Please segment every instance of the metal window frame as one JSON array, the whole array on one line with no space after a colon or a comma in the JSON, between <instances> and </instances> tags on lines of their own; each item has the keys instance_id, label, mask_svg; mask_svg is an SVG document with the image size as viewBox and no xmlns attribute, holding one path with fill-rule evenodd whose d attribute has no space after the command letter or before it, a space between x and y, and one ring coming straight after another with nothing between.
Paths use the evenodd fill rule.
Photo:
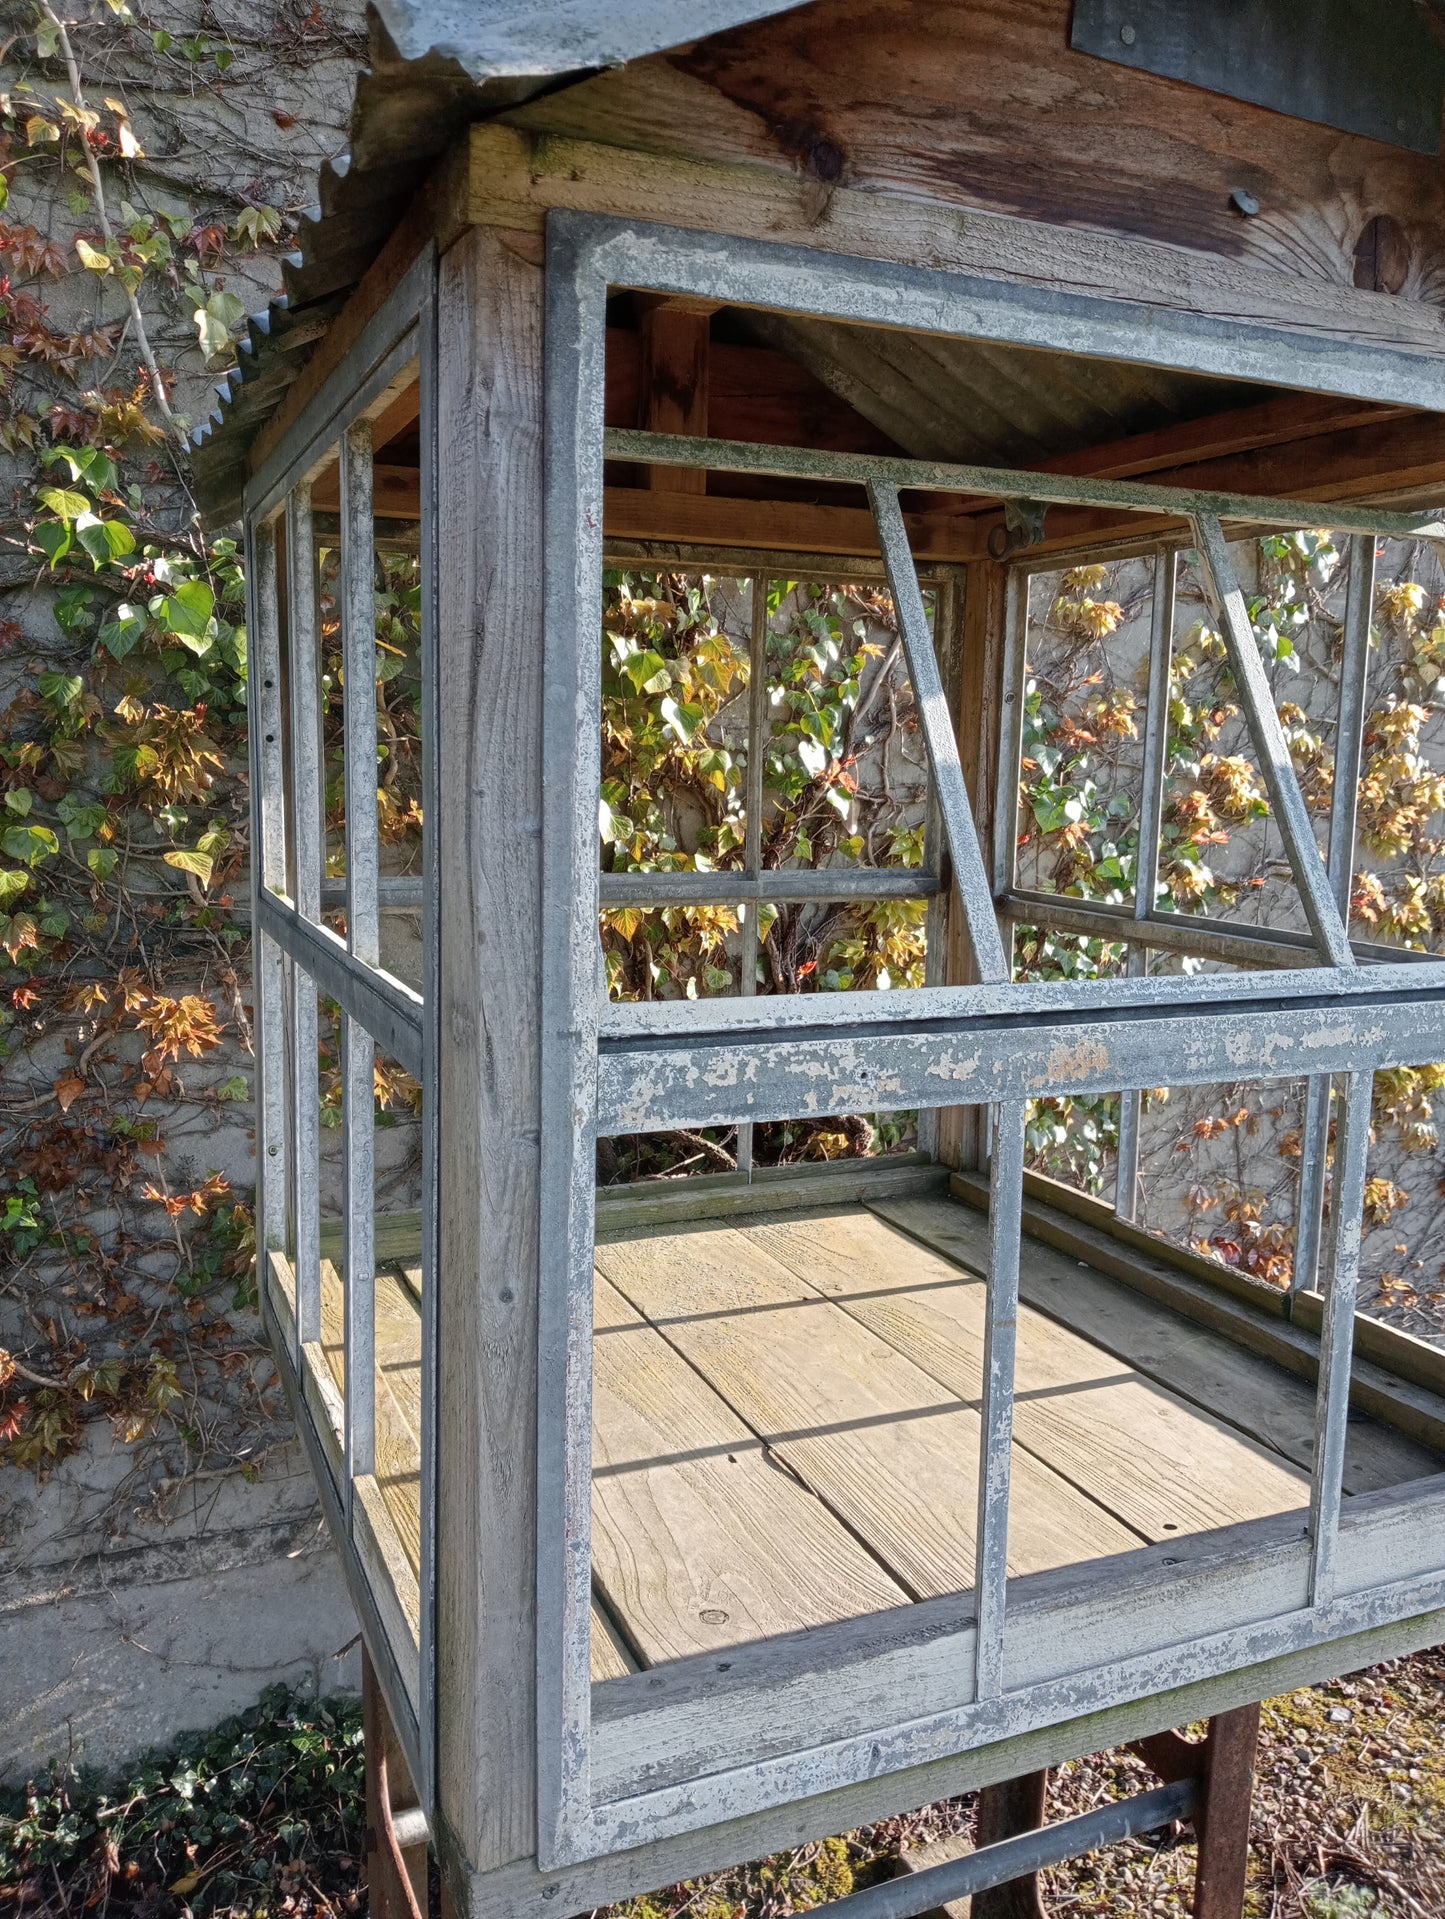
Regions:
<instances>
[{"instance_id":1,"label":"metal window frame","mask_svg":"<svg viewBox=\"0 0 1445 1919\"><path fill-rule=\"evenodd\" d=\"M881 561L875 570L899 604L899 633L910 678L921 672L929 704L923 727L929 783L925 804L923 864L917 868L763 869L761 824L766 778L768 585L782 575L777 567L714 558L705 547L690 551L678 570L713 569L750 587L744 861L742 868L665 872L603 871L599 877L600 908L744 905L738 997L754 997L760 945L757 905L903 899L929 902L927 980L939 972L948 882L939 854L958 835L958 817L968 818L968 802L939 664L937 625L950 617L959 590L952 574L919 573L912 563L895 496L886 543L880 530ZM736 1167L751 1183L754 1173L752 1124L744 1121L736 1129ZM987 878L974 858L970 897L975 913L988 896ZM923 591L935 590L941 617L930 633ZM933 1129L931 1112L920 1114L920 1148L931 1151ZM818 567L819 578L850 575L847 561ZM1003 977L1007 967L1001 949L991 958L991 976ZM669 566L670 561L618 559L619 566ZM986 932L997 935L997 922L988 906ZM945 760L941 782L935 752Z\"/></svg>"},{"instance_id":2,"label":"metal window frame","mask_svg":"<svg viewBox=\"0 0 1445 1919\"><path fill-rule=\"evenodd\" d=\"M435 1804L435 1440L437 1165L436 1115L438 916L434 832L424 835L422 877L391 883L379 878L372 662L374 653L371 415L400 375L415 363L420 389L422 463L421 616L423 818L437 818L436 251L428 243L253 477L244 497L252 668L250 687L252 792L258 827L252 877L258 1077L259 1292L286 1394L304 1439L347 1580L421 1804L430 1816ZM379 1043L423 1086L421 1401L419 1636L415 1657L369 1502L355 1496L356 1483L374 1471L374 1181L372 1063ZM341 461L340 594L346 676L347 877L341 887L325 878L312 479L333 452ZM341 1007L344 1166L343 1225L346 1393L338 1396L313 1343L320 1338L315 1059L318 992ZM393 908L423 913L422 991L390 975L380 966L379 913ZM294 1247L295 1311L274 1279L273 1258ZM323 924L323 910L345 900L346 938ZM276 546L284 526L287 576L283 601Z\"/></svg>"},{"instance_id":3,"label":"metal window frame","mask_svg":"<svg viewBox=\"0 0 1445 1919\"><path fill-rule=\"evenodd\" d=\"M1185 513L1208 549L1220 523L1314 524L1318 506L1017 472L604 430L604 307L609 286L1092 354L1445 408L1445 362L1344 343L1328 352L1288 332L776 245L555 210L548 215L545 401L547 578L545 603L541 1215L537 1569L538 1855L547 1870L939 1758L1028 1729L1445 1604L1445 1474L1401 1495L1359 1498L1341 1515L1338 1476L1348 1388L1354 1248L1336 1233L1308 1527L1296 1514L1049 1576L1002 1582L1007 1479L981 1484L982 1597L969 1594L740 1649L722 1686L711 1657L606 1682L594 1703L590 1669L591 1338L596 1135L909 1104L1000 1103L986 1430L1002 1441L1011 1404L1010 1273L1016 1262L1022 1102L1050 1088L1114 1090L1266 1073L1350 1074L1354 1143L1372 1069L1445 1046L1445 966L1355 968L1323 870L1307 880L1327 965L1266 976L906 989L879 996L607 1006L597 994L597 813L603 457L869 484L885 505L903 487ZM1330 507L1336 528L1440 536L1427 517ZM1218 595L1240 669L1249 672L1228 575L1215 554ZM1268 746L1270 713L1256 697L1254 718ZM1133 1584L1142 1603L1120 1608L1119 1592ZM1379 1584L1382 1552L1396 1576Z\"/></svg>"},{"instance_id":4,"label":"metal window frame","mask_svg":"<svg viewBox=\"0 0 1445 1919\"><path fill-rule=\"evenodd\" d=\"M1129 977L1143 977L1151 948L1252 966L1291 965L1318 943L1315 935L1172 912L1155 907L1167 744L1167 718L1179 560L1191 548L1177 537L1134 552L1108 548L1109 557L1151 557L1154 567L1138 857L1131 927L1127 909L1099 901L1080 902L1018 887L1016 829L1020 772L1022 703L1026 677L1028 598L1032 579L1058 571L1058 560L1017 560L1010 571L1019 591L1006 642L1005 681L1020 722L1000 764L994 855L996 893L1012 924L1023 920L1127 944ZM1333 790L1327 831L1326 882L1342 925L1348 923L1356 835L1376 561L1376 538L1357 533L1350 535ZM1290 1294L1310 1290L1319 1276L1331 1111L1331 1080L1317 1073L1308 1078L1297 1199L1296 1243ZM1135 1089L1122 1092L1113 1212L1130 1224L1137 1218L1142 1093ZM1431 962L1435 956L1350 938L1352 961L1369 964ZM1083 548L1070 558L1076 565L1091 557ZM1328 503L1317 517L1329 519ZM1208 585L1208 563L1200 560Z\"/></svg>"}]
</instances>

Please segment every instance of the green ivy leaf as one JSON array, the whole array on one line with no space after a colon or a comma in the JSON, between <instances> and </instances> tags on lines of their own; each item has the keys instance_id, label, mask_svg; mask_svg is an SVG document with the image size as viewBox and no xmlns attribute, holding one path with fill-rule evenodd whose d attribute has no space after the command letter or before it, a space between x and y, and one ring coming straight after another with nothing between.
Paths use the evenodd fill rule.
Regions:
<instances>
[{"instance_id":1,"label":"green ivy leaf","mask_svg":"<svg viewBox=\"0 0 1445 1919\"><path fill-rule=\"evenodd\" d=\"M15 869L0 869L0 907L7 907L11 901L26 891L30 884L30 877L27 872Z\"/></svg>"},{"instance_id":2,"label":"green ivy leaf","mask_svg":"<svg viewBox=\"0 0 1445 1919\"><path fill-rule=\"evenodd\" d=\"M97 570L108 563L134 551L137 542L131 529L119 520L102 520L92 515L88 515L77 522L76 537L90 557Z\"/></svg>"},{"instance_id":3,"label":"green ivy leaf","mask_svg":"<svg viewBox=\"0 0 1445 1919\"><path fill-rule=\"evenodd\" d=\"M118 863L118 855L113 849L96 847L89 850L87 854L87 865L92 873L101 880L108 879L115 870Z\"/></svg>"},{"instance_id":4,"label":"green ivy leaf","mask_svg":"<svg viewBox=\"0 0 1445 1919\"><path fill-rule=\"evenodd\" d=\"M198 876L204 885L209 883L214 864L212 856L195 849L182 848L169 851L163 855L164 862L171 866Z\"/></svg>"},{"instance_id":5,"label":"green ivy leaf","mask_svg":"<svg viewBox=\"0 0 1445 1919\"><path fill-rule=\"evenodd\" d=\"M84 689L84 681L79 675L69 675L56 671L47 671L37 675L37 686L42 696L56 706L66 708L78 700Z\"/></svg>"},{"instance_id":6,"label":"green ivy leaf","mask_svg":"<svg viewBox=\"0 0 1445 1919\"><path fill-rule=\"evenodd\" d=\"M34 543L44 554L53 568L71 551L73 540L70 524L62 520L37 523L33 535Z\"/></svg>"},{"instance_id":7,"label":"green ivy leaf","mask_svg":"<svg viewBox=\"0 0 1445 1919\"><path fill-rule=\"evenodd\" d=\"M102 624L98 638L116 660L122 660L133 650L144 634L147 623L147 616L129 603L121 602L115 610L115 618Z\"/></svg>"},{"instance_id":8,"label":"green ivy leaf","mask_svg":"<svg viewBox=\"0 0 1445 1919\"><path fill-rule=\"evenodd\" d=\"M0 837L0 847L8 857L22 861L32 867L59 852L59 840L51 829L36 825L8 827Z\"/></svg>"},{"instance_id":9,"label":"green ivy leaf","mask_svg":"<svg viewBox=\"0 0 1445 1919\"><path fill-rule=\"evenodd\" d=\"M62 488L43 487L38 490L38 497L44 506L61 520L75 521L92 512L93 504L88 496Z\"/></svg>"}]
</instances>

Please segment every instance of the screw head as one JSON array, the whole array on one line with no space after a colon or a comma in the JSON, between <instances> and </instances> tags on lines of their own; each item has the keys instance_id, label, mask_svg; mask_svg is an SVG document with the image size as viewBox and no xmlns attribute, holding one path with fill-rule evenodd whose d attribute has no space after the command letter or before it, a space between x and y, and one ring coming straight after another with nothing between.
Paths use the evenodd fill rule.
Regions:
<instances>
[{"instance_id":1,"label":"screw head","mask_svg":"<svg viewBox=\"0 0 1445 1919\"><path fill-rule=\"evenodd\" d=\"M1137 34L1134 25L1125 23L1120 29L1120 40L1126 46L1132 47L1136 43Z\"/></svg>"},{"instance_id":2,"label":"screw head","mask_svg":"<svg viewBox=\"0 0 1445 1919\"><path fill-rule=\"evenodd\" d=\"M1231 193L1230 204L1240 213L1246 217L1254 217L1261 212L1261 203L1255 195L1244 189L1237 189Z\"/></svg>"}]
</instances>

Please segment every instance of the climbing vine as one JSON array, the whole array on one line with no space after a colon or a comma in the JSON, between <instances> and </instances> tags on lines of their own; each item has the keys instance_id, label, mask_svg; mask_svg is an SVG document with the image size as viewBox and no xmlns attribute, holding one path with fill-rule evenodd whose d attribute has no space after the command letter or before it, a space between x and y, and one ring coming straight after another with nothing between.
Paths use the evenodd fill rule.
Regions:
<instances>
[{"instance_id":1,"label":"climbing vine","mask_svg":"<svg viewBox=\"0 0 1445 1919\"><path fill-rule=\"evenodd\" d=\"M274 283L313 169L327 61L352 67L360 50L355 12L284 0L266 27L251 9L102 0L31 0L10 8L9 86L0 96L0 440L13 480L0 526L0 1414L0 1462L46 1473L102 1418L133 1448L143 1496L164 1501L179 1485L261 1465L274 1394L256 1338L249 1184L250 1015L247 990L244 586L234 541L202 535L187 487L187 438L243 315ZM262 98L274 138L259 143L248 117Z\"/></svg>"}]
</instances>

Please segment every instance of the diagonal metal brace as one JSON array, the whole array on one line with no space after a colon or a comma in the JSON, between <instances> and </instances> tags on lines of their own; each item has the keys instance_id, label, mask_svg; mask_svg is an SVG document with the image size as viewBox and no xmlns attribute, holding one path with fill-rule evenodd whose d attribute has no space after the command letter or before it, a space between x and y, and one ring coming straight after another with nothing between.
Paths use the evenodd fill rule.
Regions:
<instances>
[{"instance_id":1,"label":"diagonal metal brace","mask_svg":"<svg viewBox=\"0 0 1445 1919\"><path fill-rule=\"evenodd\" d=\"M1009 979L1009 967L964 779L955 736L896 487L870 481L868 493L894 604L954 869L954 874L980 980L1000 984Z\"/></svg>"},{"instance_id":2,"label":"diagonal metal brace","mask_svg":"<svg viewBox=\"0 0 1445 1919\"><path fill-rule=\"evenodd\" d=\"M883 1882L828 1904L823 1910L839 1919L917 1919L919 1915L1122 1840L1188 1818L1196 1806L1199 1790L1197 1780L1186 1779L1005 1840L904 1877Z\"/></svg>"},{"instance_id":3,"label":"diagonal metal brace","mask_svg":"<svg viewBox=\"0 0 1445 1919\"><path fill-rule=\"evenodd\" d=\"M1203 513L1193 516L1194 537L1208 596L1218 619L1252 741L1312 931L1323 956L1332 966L1353 968L1356 964L1343 918L1333 892L1325 859L1321 855L1294 768L1219 518Z\"/></svg>"}]
</instances>

